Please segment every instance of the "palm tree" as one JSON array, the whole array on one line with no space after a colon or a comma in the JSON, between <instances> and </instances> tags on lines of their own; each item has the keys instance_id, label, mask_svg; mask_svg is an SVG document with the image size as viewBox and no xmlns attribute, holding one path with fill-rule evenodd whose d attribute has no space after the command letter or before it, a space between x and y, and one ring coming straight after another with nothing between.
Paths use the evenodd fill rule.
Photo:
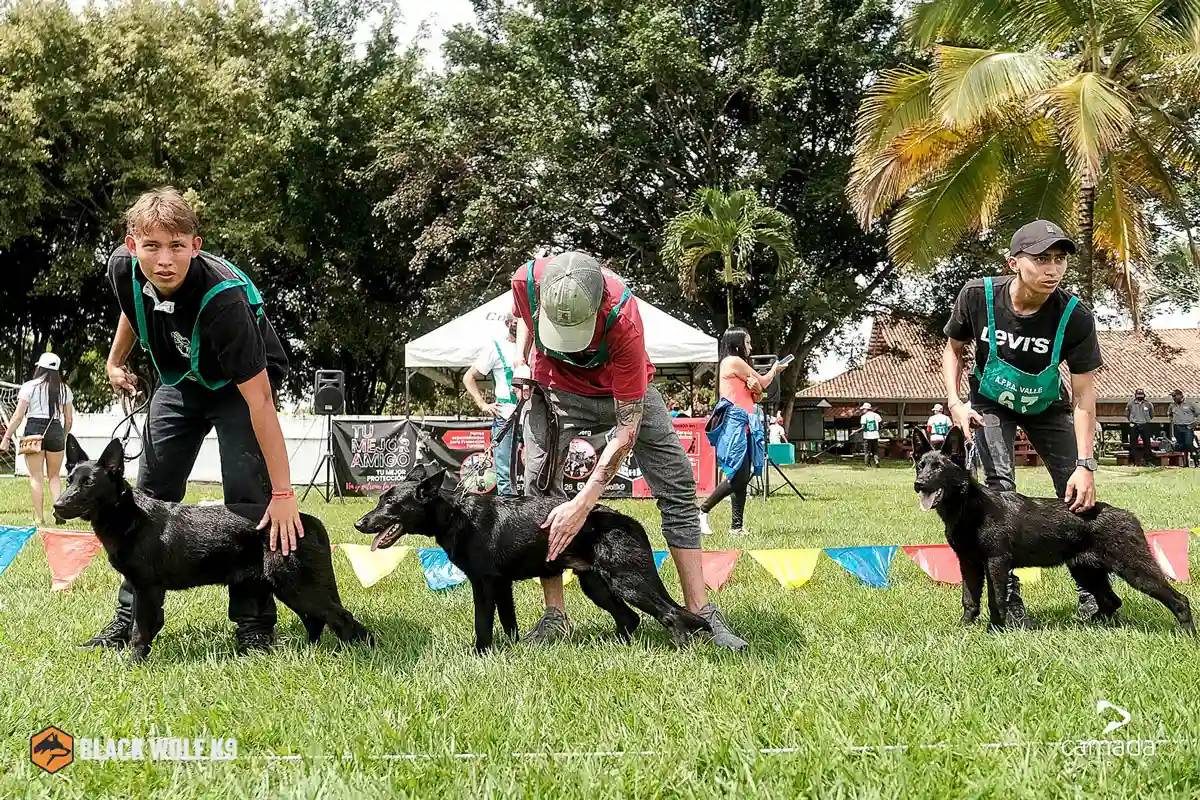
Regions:
<instances>
[{"instance_id":1,"label":"palm tree","mask_svg":"<svg viewBox=\"0 0 1200 800\"><path fill-rule=\"evenodd\" d=\"M1103 265L1106 283L1125 292L1135 309L1132 265L1146 264L1150 248L1150 218L1158 214L1190 235L1191 224L1178 192L1200 167L1200 149L1194 121L1200 102L1200 0L929 0L915 6L906 27L913 46L933 52L930 69L906 67L883 72L860 105L849 197L863 225L888 217L888 249L896 262L927 268L943 257L962 236L1041 218L1052 219L1078 235L1081 288L1085 301L1094 302L1096 264Z\"/></svg>"},{"instance_id":2,"label":"palm tree","mask_svg":"<svg viewBox=\"0 0 1200 800\"><path fill-rule=\"evenodd\" d=\"M744 266L756 246L765 246L774 253L781 273L790 268L796 259L793 221L783 213L763 204L754 190L740 190L727 194L715 188L704 188L696 192L689 207L669 221L665 229L664 261L677 269L680 286L688 297L695 298L698 293L698 270L707 256L716 255L721 259L721 281L725 286L728 326L734 325L732 287L745 283L750 276Z\"/></svg>"}]
</instances>

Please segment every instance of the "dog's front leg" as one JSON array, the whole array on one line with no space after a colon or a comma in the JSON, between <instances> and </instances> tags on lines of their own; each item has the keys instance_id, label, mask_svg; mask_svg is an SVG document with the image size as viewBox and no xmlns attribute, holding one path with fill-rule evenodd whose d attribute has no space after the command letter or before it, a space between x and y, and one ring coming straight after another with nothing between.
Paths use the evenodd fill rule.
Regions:
<instances>
[{"instance_id":1,"label":"dog's front leg","mask_svg":"<svg viewBox=\"0 0 1200 800\"><path fill-rule=\"evenodd\" d=\"M163 605L166 593L162 588L137 586L134 590L133 607L133 629L131 639L131 665L143 662L148 657L153 639L161 628L163 620Z\"/></svg>"},{"instance_id":2,"label":"dog's front leg","mask_svg":"<svg viewBox=\"0 0 1200 800\"><path fill-rule=\"evenodd\" d=\"M976 560L960 558L960 566L963 579L962 596L963 614L959 624L966 626L971 624L979 617L983 585L985 578L985 568L984 563Z\"/></svg>"},{"instance_id":3,"label":"dog's front leg","mask_svg":"<svg viewBox=\"0 0 1200 800\"><path fill-rule=\"evenodd\" d=\"M995 630L1002 630L1006 625L1008 577L1011 571L1011 558L1004 556L987 558L987 576L990 629Z\"/></svg>"},{"instance_id":4,"label":"dog's front leg","mask_svg":"<svg viewBox=\"0 0 1200 800\"><path fill-rule=\"evenodd\" d=\"M473 579L471 583L474 601L476 642L475 649L477 653L483 654L491 647L493 640L493 631L496 608L496 595L495 588L490 581L482 579Z\"/></svg>"}]
</instances>

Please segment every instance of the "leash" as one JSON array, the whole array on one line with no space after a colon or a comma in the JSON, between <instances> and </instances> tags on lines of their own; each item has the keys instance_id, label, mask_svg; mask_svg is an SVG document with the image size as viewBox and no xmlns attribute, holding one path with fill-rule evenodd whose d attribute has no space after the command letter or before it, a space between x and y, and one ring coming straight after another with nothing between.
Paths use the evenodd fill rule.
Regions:
<instances>
[{"instance_id":1,"label":"leash","mask_svg":"<svg viewBox=\"0 0 1200 800\"><path fill-rule=\"evenodd\" d=\"M130 395L122 392L120 399L122 410L127 412L124 418L116 424L110 437L112 439L120 439L124 453L124 459L127 463L139 459L144 451L145 441L137 427L135 416L145 411L148 407L152 396L152 392L141 404L135 405L134 400L141 392ZM129 443L135 432L141 445L137 453L132 456L129 452ZM123 425L126 426L123 436L118 436L118 432Z\"/></svg>"},{"instance_id":2,"label":"leash","mask_svg":"<svg viewBox=\"0 0 1200 800\"><path fill-rule=\"evenodd\" d=\"M528 395L524 391L516 407L499 432L493 439L489 453L493 453L496 446L509 434L517 436L516 430L522 413L535 394L540 396L549 416L548 437L545 458L535 478L535 485L540 493L545 493L548 489L552 472L557 458L560 433L558 414L542 386L530 379L522 378L514 378L511 384L518 389L529 389ZM519 455L519 441L514 441L510 451L510 475L516 475Z\"/></svg>"}]
</instances>

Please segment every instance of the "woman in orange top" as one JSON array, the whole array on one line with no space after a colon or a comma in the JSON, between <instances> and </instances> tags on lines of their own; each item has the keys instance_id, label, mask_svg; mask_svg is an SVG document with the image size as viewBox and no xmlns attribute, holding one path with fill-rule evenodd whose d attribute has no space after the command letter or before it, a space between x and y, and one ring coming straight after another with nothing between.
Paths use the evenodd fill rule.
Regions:
<instances>
[{"instance_id":1,"label":"woman in orange top","mask_svg":"<svg viewBox=\"0 0 1200 800\"><path fill-rule=\"evenodd\" d=\"M756 372L749 363L752 341L745 328L729 328L721 338L721 351L723 355L718 372L719 393L722 398L727 398L735 405L752 414L758 414L757 403L761 401L765 389L785 367L777 363L763 373ZM732 479L724 479L701 505L701 534L711 533L706 514L726 497L732 495L732 516L731 535L738 536L747 535L743 523L747 489L751 476L751 448L747 447L745 458Z\"/></svg>"}]
</instances>

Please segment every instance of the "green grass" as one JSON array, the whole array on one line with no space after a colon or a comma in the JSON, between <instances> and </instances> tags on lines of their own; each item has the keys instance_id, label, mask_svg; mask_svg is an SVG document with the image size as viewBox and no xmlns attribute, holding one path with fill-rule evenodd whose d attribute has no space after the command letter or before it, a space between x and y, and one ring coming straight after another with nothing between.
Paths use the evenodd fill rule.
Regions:
<instances>
[{"instance_id":1,"label":"green grass","mask_svg":"<svg viewBox=\"0 0 1200 800\"><path fill-rule=\"evenodd\" d=\"M0 796L316 797L445 796L689 797L739 795L771 797L1193 797L1200 793L1197 644L1177 636L1168 611L1118 582L1126 624L1110 630L1074 622L1074 591L1064 570L1054 570L1024 592L1040 630L990 635L981 624L960 630L958 589L933 583L901 553L892 565L892 589L870 590L824 556L811 582L796 591L783 588L746 556L717 600L752 649L739 656L700 646L674 651L661 628L647 619L631 647L613 642L610 621L570 585L567 600L577 630L571 642L540 650L504 643L489 657L472 656L471 599L465 587L438 594L427 590L414 557L372 589L361 589L343 555L333 556L345 605L380 638L378 650L339 649L326 637L315 649L304 645L300 621L281 607L280 646L267 656L235 657L224 591L208 588L168 595L165 625L148 664L129 671L122 655L80 652L74 647L110 618L117 579L101 554L69 592L52 595L40 540L34 538L0 579ZM791 471L808 502L778 495L766 505L750 503L748 540L727 538L728 504L716 512L708 549L941 542L939 519L919 512L907 468L809 467ZM236 737L242 759L232 763L76 763L54 776L43 774L28 762L29 735L52 723L78 736ZM1099 475L1101 498L1136 510L1148 529L1200 525L1200 472L1107 470ZM1099 738L1107 719L1094 712L1101 697L1129 710L1133 718L1113 738L1181 740L1138 758L1064 756L1052 742ZM335 541L366 541L349 527L369 503L326 504L310 499L305 509L323 517ZM23 525L30 519L25 481L0 481L0 522ZM535 584L518 587L518 615L526 630L541 611ZM634 501L616 504L646 522L661 548L654 504ZM510 754L597 751L653 751L652 755L515 757ZM1020 480L1031 495L1050 491L1044 472L1026 470ZM384 760L371 757L399 753L435 754L421 760ZM219 496L216 486L195 486L191 500ZM864 745L911 745L909 750L853 751ZM668 561L662 576L678 597L676 574ZM262 756L302 753L303 761L271 762ZM762 748L797 748L793 753L760 753ZM985 743L1013 743L1014 747L981 749Z\"/></svg>"}]
</instances>

